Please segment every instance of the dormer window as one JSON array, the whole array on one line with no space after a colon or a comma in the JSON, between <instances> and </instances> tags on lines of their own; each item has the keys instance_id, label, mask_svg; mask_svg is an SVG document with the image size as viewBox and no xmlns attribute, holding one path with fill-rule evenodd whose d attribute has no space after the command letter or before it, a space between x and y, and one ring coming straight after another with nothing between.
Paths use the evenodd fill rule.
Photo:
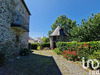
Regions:
<instances>
[{"instance_id":1,"label":"dormer window","mask_svg":"<svg viewBox=\"0 0 100 75\"><path fill-rule=\"evenodd\" d=\"M60 31L60 35L63 35L64 33L62 28Z\"/></svg>"}]
</instances>

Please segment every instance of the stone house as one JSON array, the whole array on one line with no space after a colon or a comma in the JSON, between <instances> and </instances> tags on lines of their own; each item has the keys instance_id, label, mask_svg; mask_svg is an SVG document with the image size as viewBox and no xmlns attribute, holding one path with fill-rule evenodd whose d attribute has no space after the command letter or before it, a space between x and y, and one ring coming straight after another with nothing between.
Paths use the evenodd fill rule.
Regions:
<instances>
[{"instance_id":1,"label":"stone house","mask_svg":"<svg viewBox=\"0 0 100 75\"><path fill-rule=\"evenodd\" d=\"M65 32L59 25L50 36L50 48L52 49L56 48L56 43L59 42L65 42L69 41L69 35L66 33Z\"/></svg>"},{"instance_id":2,"label":"stone house","mask_svg":"<svg viewBox=\"0 0 100 75\"><path fill-rule=\"evenodd\" d=\"M27 7L24 1L25 0L0 0L0 55L2 55L2 53L5 54L5 58L8 59L18 55L19 54L21 49L26 48L28 48L28 44L29 32L29 19L31 14L30 13L30 12Z\"/></svg>"}]
</instances>

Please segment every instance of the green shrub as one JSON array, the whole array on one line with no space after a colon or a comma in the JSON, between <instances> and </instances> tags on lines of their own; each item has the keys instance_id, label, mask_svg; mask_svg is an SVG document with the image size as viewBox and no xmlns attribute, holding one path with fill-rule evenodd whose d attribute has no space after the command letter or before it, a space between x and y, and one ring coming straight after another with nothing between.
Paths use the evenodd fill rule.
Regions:
<instances>
[{"instance_id":1,"label":"green shrub","mask_svg":"<svg viewBox=\"0 0 100 75\"><path fill-rule=\"evenodd\" d=\"M54 49L54 50L57 54L61 54L62 52L57 48Z\"/></svg>"},{"instance_id":2,"label":"green shrub","mask_svg":"<svg viewBox=\"0 0 100 75\"><path fill-rule=\"evenodd\" d=\"M100 50L100 43L99 41L98 49Z\"/></svg>"},{"instance_id":3,"label":"green shrub","mask_svg":"<svg viewBox=\"0 0 100 75\"><path fill-rule=\"evenodd\" d=\"M48 43L50 41L48 37L43 37L42 39L43 43Z\"/></svg>"},{"instance_id":4,"label":"green shrub","mask_svg":"<svg viewBox=\"0 0 100 75\"><path fill-rule=\"evenodd\" d=\"M98 51L94 51L92 55L88 56L88 59L93 59L91 60L95 59L99 61L99 65L100 63L100 50L96 50ZM95 63L94 61L94 65L97 65L96 61ZM99 67L100 69L100 64Z\"/></svg>"},{"instance_id":5,"label":"green shrub","mask_svg":"<svg viewBox=\"0 0 100 75\"><path fill-rule=\"evenodd\" d=\"M38 45L37 50L41 50L41 46L39 46Z\"/></svg>"},{"instance_id":6,"label":"green shrub","mask_svg":"<svg viewBox=\"0 0 100 75\"><path fill-rule=\"evenodd\" d=\"M86 57L84 58L88 59L88 56L93 54L94 51L97 51L97 49L100 49L100 41L93 41L89 42L59 42L57 43L57 47L61 53L62 52L65 50L68 50L70 46L71 49L69 50L73 50L76 51L80 60L83 58L81 57Z\"/></svg>"},{"instance_id":7,"label":"green shrub","mask_svg":"<svg viewBox=\"0 0 100 75\"><path fill-rule=\"evenodd\" d=\"M50 47L50 43L49 42L47 43L43 43L41 44L42 48L46 47Z\"/></svg>"},{"instance_id":8,"label":"green shrub","mask_svg":"<svg viewBox=\"0 0 100 75\"><path fill-rule=\"evenodd\" d=\"M100 50L96 50L98 51L94 51L93 54L89 56L89 58L94 59L100 60Z\"/></svg>"},{"instance_id":9,"label":"green shrub","mask_svg":"<svg viewBox=\"0 0 100 75\"><path fill-rule=\"evenodd\" d=\"M66 46L67 47L71 46L70 47L78 42L57 42L56 46L57 44L57 48L60 48Z\"/></svg>"},{"instance_id":10,"label":"green shrub","mask_svg":"<svg viewBox=\"0 0 100 75\"><path fill-rule=\"evenodd\" d=\"M60 48L64 46L67 46L67 43L65 42L57 42L56 44L58 49L59 48Z\"/></svg>"},{"instance_id":11,"label":"green shrub","mask_svg":"<svg viewBox=\"0 0 100 75\"><path fill-rule=\"evenodd\" d=\"M65 49L66 50L70 47L64 46L63 47L59 47L59 49L62 53Z\"/></svg>"},{"instance_id":12,"label":"green shrub","mask_svg":"<svg viewBox=\"0 0 100 75\"><path fill-rule=\"evenodd\" d=\"M29 55L30 51L29 49L25 48L21 50L21 54L22 56L26 56Z\"/></svg>"},{"instance_id":13,"label":"green shrub","mask_svg":"<svg viewBox=\"0 0 100 75\"><path fill-rule=\"evenodd\" d=\"M31 45L31 49L33 49L37 50L37 48L38 44L36 43L32 43Z\"/></svg>"}]
</instances>

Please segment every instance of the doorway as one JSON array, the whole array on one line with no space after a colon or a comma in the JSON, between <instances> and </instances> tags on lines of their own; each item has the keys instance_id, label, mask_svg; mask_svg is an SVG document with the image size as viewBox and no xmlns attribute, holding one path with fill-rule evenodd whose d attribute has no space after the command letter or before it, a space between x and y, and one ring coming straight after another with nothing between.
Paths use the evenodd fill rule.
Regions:
<instances>
[{"instance_id":1,"label":"doorway","mask_svg":"<svg viewBox=\"0 0 100 75\"><path fill-rule=\"evenodd\" d=\"M56 48L56 42L54 42L54 48Z\"/></svg>"}]
</instances>

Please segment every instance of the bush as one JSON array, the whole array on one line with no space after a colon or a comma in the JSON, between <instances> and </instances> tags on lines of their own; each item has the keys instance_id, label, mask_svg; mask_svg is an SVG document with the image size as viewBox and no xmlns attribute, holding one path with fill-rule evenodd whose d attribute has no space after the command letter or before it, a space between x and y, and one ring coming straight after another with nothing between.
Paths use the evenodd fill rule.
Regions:
<instances>
[{"instance_id":1,"label":"bush","mask_svg":"<svg viewBox=\"0 0 100 75\"><path fill-rule=\"evenodd\" d=\"M21 50L21 54L22 56L26 56L29 55L30 51L29 49L25 48Z\"/></svg>"},{"instance_id":2,"label":"bush","mask_svg":"<svg viewBox=\"0 0 100 75\"><path fill-rule=\"evenodd\" d=\"M54 50L57 54L61 54L62 52L57 48L54 49Z\"/></svg>"},{"instance_id":3,"label":"bush","mask_svg":"<svg viewBox=\"0 0 100 75\"><path fill-rule=\"evenodd\" d=\"M80 60L83 58L81 57L86 57L84 58L88 59L88 56L93 54L94 51L97 51L97 49L100 49L100 42L98 41L94 41L90 42L59 42L57 43L57 47L60 52L63 52L65 49L65 51L69 49L75 51L76 51L79 59ZM71 48L69 48L69 47L70 47Z\"/></svg>"},{"instance_id":4,"label":"bush","mask_svg":"<svg viewBox=\"0 0 100 75\"><path fill-rule=\"evenodd\" d=\"M77 56L78 58L76 51L71 51L70 49L68 50L64 50L62 53L62 54L66 59L75 61L76 59L77 61Z\"/></svg>"},{"instance_id":5,"label":"bush","mask_svg":"<svg viewBox=\"0 0 100 75\"><path fill-rule=\"evenodd\" d=\"M50 49L50 43L49 42L47 43L42 43L41 45L42 49L45 47L49 47Z\"/></svg>"},{"instance_id":6,"label":"bush","mask_svg":"<svg viewBox=\"0 0 100 75\"><path fill-rule=\"evenodd\" d=\"M32 43L31 45L31 49L33 49L37 50L37 48L38 44L36 43Z\"/></svg>"},{"instance_id":7,"label":"bush","mask_svg":"<svg viewBox=\"0 0 100 75\"><path fill-rule=\"evenodd\" d=\"M50 41L48 37L43 37L42 39L43 43L48 43Z\"/></svg>"},{"instance_id":8,"label":"bush","mask_svg":"<svg viewBox=\"0 0 100 75\"><path fill-rule=\"evenodd\" d=\"M90 55L90 59L92 57L94 59L100 60L100 50L96 50L98 51L94 51L92 55Z\"/></svg>"},{"instance_id":9,"label":"bush","mask_svg":"<svg viewBox=\"0 0 100 75\"><path fill-rule=\"evenodd\" d=\"M57 45L57 48L65 47L65 45L68 49L69 45L71 48L74 44L75 46L77 42L59 42L55 45Z\"/></svg>"},{"instance_id":10,"label":"bush","mask_svg":"<svg viewBox=\"0 0 100 75\"><path fill-rule=\"evenodd\" d=\"M98 51L94 51L92 55L88 56L88 59L93 59L91 60L95 59L99 61L99 65L100 63L100 50L96 50ZM94 61L94 65L97 65L96 61L95 63ZM99 67L100 69L100 64Z\"/></svg>"},{"instance_id":11,"label":"bush","mask_svg":"<svg viewBox=\"0 0 100 75\"><path fill-rule=\"evenodd\" d=\"M41 46L39 46L38 45L37 50L41 50Z\"/></svg>"},{"instance_id":12,"label":"bush","mask_svg":"<svg viewBox=\"0 0 100 75\"><path fill-rule=\"evenodd\" d=\"M59 47L59 49L62 53L63 51L68 49L68 47L64 46L63 47Z\"/></svg>"}]
</instances>

